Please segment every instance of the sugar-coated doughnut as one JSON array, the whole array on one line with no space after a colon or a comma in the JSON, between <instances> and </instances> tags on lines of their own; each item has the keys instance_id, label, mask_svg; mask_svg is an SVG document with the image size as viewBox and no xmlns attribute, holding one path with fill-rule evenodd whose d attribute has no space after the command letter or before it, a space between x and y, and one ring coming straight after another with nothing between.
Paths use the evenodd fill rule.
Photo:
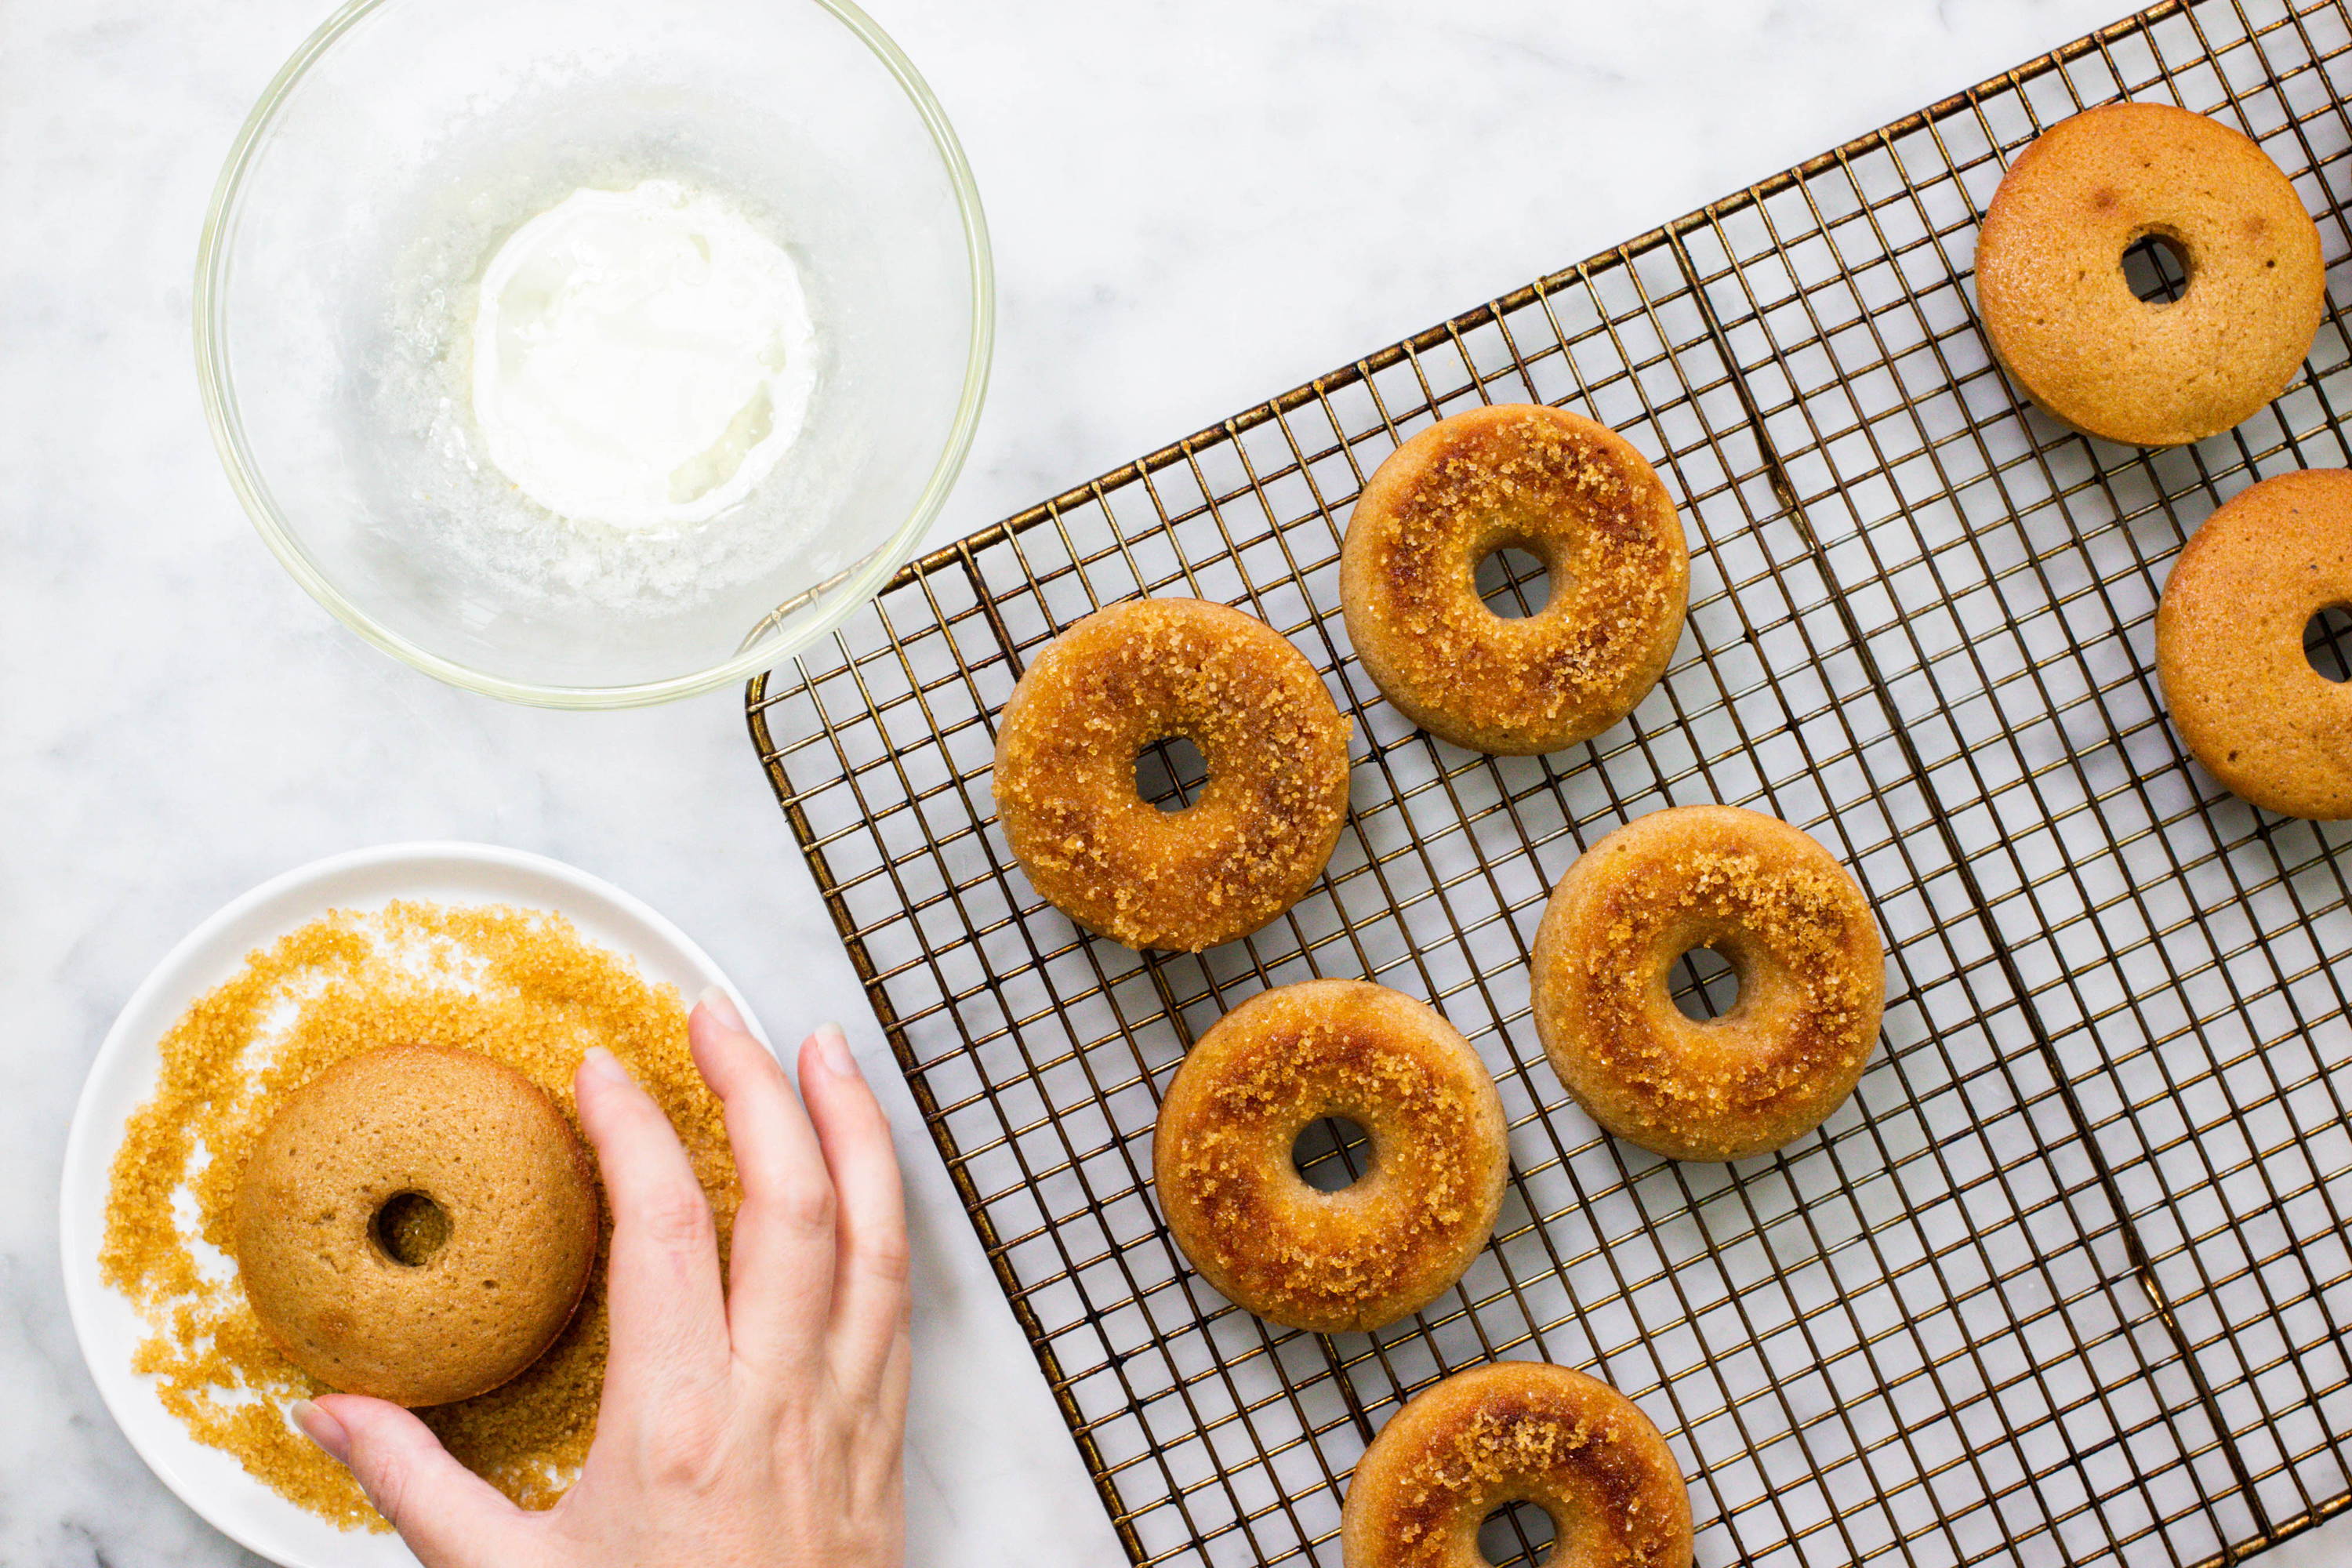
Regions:
<instances>
[{"instance_id":1,"label":"sugar-coated doughnut","mask_svg":"<svg viewBox=\"0 0 2352 1568\"><path fill-rule=\"evenodd\" d=\"M2326 469L2280 474L2242 491L2207 519L2182 551L2161 594L2156 622L2157 668L2169 716L2197 760L2230 790L2257 805L2289 816L2323 820L2352 819L2352 685L2320 675L2305 652L2309 620L2325 610L2352 608L2352 471Z\"/></svg>"},{"instance_id":2,"label":"sugar-coated doughnut","mask_svg":"<svg viewBox=\"0 0 2352 1568\"><path fill-rule=\"evenodd\" d=\"M1345 1568L1483 1568L1487 1560L1478 1546L1479 1526L1493 1510L1514 1501L1533 1502L1549 1514L1559 1533L1549 1561L1570 1568L1688 1568L1693 1560L1693 1529L1686 1485L1664 1436L1632 1400L1593 1377L1550 1363L1514 1361L1478 1366L1449 1377L1417 1394L1381 1429L1357 1464L1343 1505L1342 1553Z\"/></svg>"},{"instance_id":3,"label":"sugar-coated doughnut","mask_svg":"<svg viewBox=\"0 0 2352 1568\"><path fill-rule=\"evenodd\" d=\"M262 1327L297 1365L332 1387L418 1407L449 1403L497 1388L539 1358L569 1321L587 1284L601 1233L594 1169L560 1109L520 1072L474 1052L439 1047L392 1046L351 1056L284 1098L245 1163L233 1204L235 1244L242 1287Z\"/></svg>"},{"instance_id":4,"label":"sugar-coated doughnut","mask_svg":"<svg viewBox=\"0 0 2352 1568\"><path fill-rule=\"evenodd\" d=\"M1157 1121L1153 1153L1156 1194L1172 1234L1187 1258L1224 1296L1277 1324L1322 1332L1373 1330L1420 1310L1454 1284L1492 1235L1507 1173L1507 1127L1495 1083L1475 1049L1431 1006L1380 984L1327 978L1262 992L1224 1016L1188 1053L1165 1095ZM1369 1136L1370 1169L1349 1186L1326 1194L1308 1184L1292 1161L1297 1134L1322 1118L1352 1120Z\"/></svg>"},{"instance_id":5,"label":"sugar-coated doughnut","mask_svg":"<svg viewBox=\"0 0 2352 1568\"><path fill-rule=\"evenodd\" d=\"M1528 405L1484 407L1449 417L1410 438L1381 464L1357 502L1343 542L1340 596L1350 641L1387 700L1429 732L1469 749L1507 755L1556 751L1595 735L1627 716L1663 675L1685 620L1689 553L1674 505L1654 468L1629 442L1600 424L1559 408ZM1541 609L1523 618L1503 618L1481 601L1475 581L1479 563L1506 547L1527 550L1546 566L1550 593Z\"/></svg>"},{"instance_id":6,"label":"sugar-coated doughnut","mask_svg":"<svg viewBox=\"0 0 2352 1568\"><path fill-rule=\"evenodd\" d=\"M1195 952L1249 934L1302 898L1328 860L1347 816L1349 727L1307 659L1265 623L1222 605L1180 597L1118 603L1079 621L1058 637L1024 671L1003 709L992 773L995 804L1013 851L1041 894L1078 923L1130 947ZM1167 813L1139 796L1134 764L1146 745L1181 735L1201 751L1209 778L1195 803Z\"/></svg>"},{"instance_id":7,"label":"sugar-coated doughnut","mask_svg":"<svg viewBox=\"0 0 2352 1568\"><path fill-rule=\"evenodd\" d=\"M1765 814L1723 805L1692 805L1653 812L1611 833L1576 860L1555 886L1538 930L1531 977L1534 1017L1549 1058L1570 1093L1609 1131L1671 1159L1725 1161L1772 1151L1814 1128L1853 1091L1876 1038L1884 1001L1884 952L1864 893L1830 853L1805 833ZM1705 945L1728 960L1738 980L1738 997L1730 1012L1706 1023L1686 1018L1669 995L1669 969L1686 952Z\"/></svg>"},{"instance_id":8,"label":"sugar-coated doughnut","mask_svg":"<svg viewBox=\"0 0 2352 1568\"><path fill-rule=\"evenodd\" d=\"M1995 357L2025 395L2054 417L2086 434L2148 447L2189 443L2235 426L2281 394L2308 353L2324 310L2325 271L2316 227L2284 174L2255 143L2236 130L2168 104L2116 103L2088 110L2052 127L2027 148L2003 177L1981 226L1974 261L1980 316ZM2135 296L2122 268L2126 249L2152 235L2175 247L2185 266L2186 287L2177 301L2144 301Z\"/></svg>"}]
</instances>

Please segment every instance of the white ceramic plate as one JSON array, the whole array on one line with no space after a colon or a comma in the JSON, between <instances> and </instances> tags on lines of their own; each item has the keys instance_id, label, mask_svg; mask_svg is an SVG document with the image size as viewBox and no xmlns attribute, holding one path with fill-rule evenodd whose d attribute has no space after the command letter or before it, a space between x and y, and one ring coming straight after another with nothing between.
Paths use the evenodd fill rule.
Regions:
<instances>
[{"instance_id":1,"label":"white ceramic plate","mask_svg":"<svg viewBox=\"0 0 2352 1568\"><path fill-rule=\"evenodd\" d=\"M610 884L554 860L510 849L463 843L413 843L373 847L332 857L280 875L230 902L179 942L131 996L107 1036L89 1075L70 1129L61 1184L61 1239L67 1298L81 1351L109 1409L144 1462L191 1508L241 1545L287 1568L415 1568L415 1560L395 1536L340 1529L294 1506L247 1474L233 1457L195 1442L159 1402L151 1379L131 1372L131 1352L148 1330L128 1300L101 1282L98 1265L109 1171L129 1115L153 1092L159 1068L157 1043L191 1001L235 974L248 952L332 908L373 910L393 900L425 900L447 904L506 904L557 910L571 921L583 940L633 958L648 981L673 983L689 1000L712 984L723 986L749 1018L751 1011L708 955L660 914Z\"/></svg>"}]
</instances>

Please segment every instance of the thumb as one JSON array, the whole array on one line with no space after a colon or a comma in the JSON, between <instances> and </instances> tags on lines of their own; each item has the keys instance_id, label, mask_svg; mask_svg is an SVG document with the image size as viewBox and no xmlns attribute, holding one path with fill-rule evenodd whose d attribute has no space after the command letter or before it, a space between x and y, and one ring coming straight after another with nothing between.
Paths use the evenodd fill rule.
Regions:
<instances>
[{"instance_id":1,"label":"thumb","mask_svg":"<svg viewBox=\"0 0 2352 1568\"><path fill-rule=\"evenodd\" d=\"M321 1448L347 1467L376 1509L394 1526L426 1568L470 1568L476 1564L507 1565L522 1560L519 1532L526 1528L530 1516L447 1453L433 1432L411 1411L383 1400L353 1394L330 1394L294 1407L295 1421Z\"/></svg>"}]
</instances>

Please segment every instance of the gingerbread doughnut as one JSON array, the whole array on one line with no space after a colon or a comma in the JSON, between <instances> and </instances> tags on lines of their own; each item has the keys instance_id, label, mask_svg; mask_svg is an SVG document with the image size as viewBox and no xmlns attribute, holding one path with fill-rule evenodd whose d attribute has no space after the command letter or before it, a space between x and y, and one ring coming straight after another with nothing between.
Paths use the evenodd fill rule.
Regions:
<instances>
[{"instance_id":1,"label":"gingerbread doughnut","mask_svg":"<svg viewBox=\"0 0 2352 1568\"><path fill-rule=\"evenodd\" d=\"M1565 1568L1688 1568L1693 1560L1693 1531L1686 1484L1662 1434L1632 1401L1604 1383L1570 1369L1543 1363L1504 1362L1457 1373L1417 1394L1381 1429L1357 1464L1343 1503L1342 1553L1345 1568L1483 1568L1487 1561L1478 1545L1479 1527L1492 1510L1514 1501L1534 1502L1551 1516L1559 1533L1549 1561Z\"/></svg>"},{"instance_id":2,"label":"gingerbread doughnut","mask_svg":"<svg viewBox=\"0 0 2352 1568\"><path fill-rule=\"evenodd\" d=\"M1454 744L1492 753L1533 754L1558 750L1598 734L1628 715L1663 675L1685 622L1689 553L1674 505L1654 468L1631 444L1601 425L1562 409L1531 405L1484 407L1444 419L1405 442L1381 465L1356 504L1343 543L1339 596L1353 647L1384 696L1417 725ZM1551 595L1537 613L1516 620L1498 616L1479 599L1475 573L1485 557L1514 546L1534 554L1547 569Z\"/></svg>"},{"instance_id":3,"label":"gingerbread doughnut","mask_svg":"<svg viewBox=\"0 0 2352 1568\"><path fill-rule=\"evenodd\" d=\"M2257 805L2288 816L2322 820L2352 819L2352 683L2334 681L2314 668L2304 648L2306 626L2324 610L2352 608L2352 471L2326 469L2281 474L2243 490L2206 520L2182 551L2162 592L2155 624L2158 670L2167 709L2181 737L2200 763L2231 791Z\"/></svg>"},{"instance_id":4,"label":"gingerbread doughnut","mask_svg":"<svg viewBox=\"0 0 2352 1568\"><path fill-rule=\"evenodd\" d=\"M2238 131L2168 104L2116 103L2086 110L2052 127L2027 148L2003 177L1981 226L1974 262L1980 314L1994 357L2032 402L2076 430L2122 443L2158 447L2192 442L2235 426L2284 390L2308 353L2323 313L2325 272L2316 227L2288 179L2261 148ZM2186 288L2177 301L2144 301L2135 296L2122 269L2126 250L2152 235L2173 247L2186 268Z\"/></svg>"},{"instance_id":5,"label":"gingerbread doughnut","mask_svg":"<svg viewBox=\"0 0 2352 1568\"><path fill-rule=\"evenodd\" d=\"M1865 896L1842 866L1809 835L1765 814L1717 805L1658 810L1611 833L1574 862L1552 891L1538 933L1531 976L1534 1018L1550 1060L1568 1090L1606 1131L1672 1159L1726 1161L1772 1151L1814 1128L1853 1091L1877 1036L1884 998L1884 953ZM1668 971L1684 953L1706 945L1731 962L1739 993L1731 1012L1704 1024L1685 1016L1669 995Z\"/></svg>"},{"instance_id":6,"label":"gingerbread doughnut","mask_svg":"<svg viewBox=\"0 0 2352 1568\"><path fill-rule=\"evenodd\" d=\"M1475 1049L1433 1007L1383 986L1363 981L1312 980L1258 994L1225 1016L1188 1052L1164 1098L1155 1128L1155 1190L1171 1232L1186 1258L1222 1294L1275 1323L1315 1331L1370 1331L1419 1310L1454 1284L1489 1238L1500 1206L1507 1167L1507 1129L1496 1088ZM1369 1135L1370 1169L1351 1185L1329 1194L1309 1186L1292 1162L1299 1132L1324 1117L1352 1120Z\"/></svg>"},{"instance_id":7,"label":"gingerbread doughnut","mask_svg":"<svg viewBox=\"0 0 2352 1568\"><path fill-rule=\"evenodd\" d=\"M1130 947L1196 951L1249 934L1302 898L1328 860L1347 816L1349 727L1306 658L1265 624L1229 607L1192 598L1122 602L1084 618L1057 637L1024 673L1004 707L995 755L993 797L1012 849L1042 895L1080 924ZM1181 735L1202 752L1209 778L1197 801L1182 811L1164 812L1138 795L1134 770L1139 752L1153 742Z\"/></svg>"},{"instance_id":8,"label":"gingerbread doughnut","mask_svg":"<svg viewBox=\"0 0 2352 1568\"><path fill-rule=\"evenodd\" d=\"M498 1388L536 1360L567 1325L585 1289L600 1240L600 1206L593 1168L561 1110L520 1072L470 1050L395 1045L347 1058L284 1099L247 1158L233 1202L235 1246L243 1289L263 1328L294 1363L329 1386L417 1407L445 1404Z\"/></svg>"}]
</instances>

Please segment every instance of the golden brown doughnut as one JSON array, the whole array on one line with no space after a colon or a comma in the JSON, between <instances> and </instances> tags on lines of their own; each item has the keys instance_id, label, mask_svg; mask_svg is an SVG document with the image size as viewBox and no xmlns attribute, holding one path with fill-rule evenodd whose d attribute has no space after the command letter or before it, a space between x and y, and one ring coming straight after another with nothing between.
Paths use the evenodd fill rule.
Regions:
<instances>
[{"instance_id":1,"label":"golden brown doughnut","mask_svg":"<svg viewBox=\"0 0 2352 1568\"><path fill-rule=\"evenodd\" d=\"M1549 1058L1570 1093L1609 1131L1671 1159L1726 1161L1772 1151L1812 1129L1852 1093L1876 1038L1884 1000L1884 953L1865 896L1842 866L1810 836L1769 816L1720 805L1661 809L1614 830L1579 858L1555 886L1538 930L1531 974L1534 1017ZM1669 969L1683 954L1706 945L1728 960L1739 982L1738 1000L1729 1013L1704 1024L1685 1016L1669 995Z\"/></svg>"},{"instance_id":2,"label":"golden brown doughnut","mask_svg":"<svg viewBox=\"0 0 2352 1568\"><path fill-rule=\"evenodd\" d=\"M1505 1361L1455 1373L1417 1394L1386 1424L1357 1464L1343 1505L1342 1545L1344 1568L1483 1568L1487 1560L1478 1547L1479 1526L1494 1510L1514 1501L1532 1501L1550 1515L1559 1532L1549 1563L1567 1568L1688 1568L1693 1560L1693 1531L1686 1484L1662 1434L1632 1401L1604 1383L1567 1368L1542 1363Z\"/></svg>"},{"instance_id":3,"label":"golden brown doughnut","mask_svg":"<svg viewBox=\"0 0 2352 1568\"><path fill-rule=\"evenodd\" d=\"M1494 1081L1475 1051L1432 1006L1368 981L1314 980L1263 992L1225 1015L1188 1053L1162 1100L1153 1142L1155 1188L1171 1232L1191 1263L1223 1295L1273 1322L1314 1331L1371 1331L1420 1310L1456 1282L1492 1234L1507 1172L1507 1126ZM1352 1120L1369 1135L1370 1168L1350 1186L1326 1194L1307 1184L1292 1162L1297 1134L1324 1117Z\"/></svg>"},{"instance_id":4,"label":"golden brown doughnut","mask_svg":"<svg viewBox=\"0 0 2352 1568\"><path fill-rule=\"evenodd\" d=\"M349 1057L284 1098L247 1161L234 1199L235 1244L243 1289L262 1327L293 1362L330 1386L417 1407L445 1404L497 1388L540 1357L569 1321L587 1284L600 1238L600 1206L593 1166L560 1109L520 1072L474 1052L440 1047L391 1046Z\"/></svg>"},{"instance_id":5,"label":"golden brown doughnut","mask_svg":"<svg viewBox=\"0 0 2352 1568\"><path fill-rule=\"evenodd\" d=\"M2164 587L2156 618L2158 668L2167 710L2191 752L2226 787L2254 805L2289 816L2323 820L2352 819L2352 683L2335 682L2313 668L2304 646L2311 617L2328 608L2352 608L2352 471L2326 469L2283 474L2254 485L2215 511L2188 542Z\"/></svg>"},{"instance_id":6,"label":"golden brown doughnut","mask_svg":"<svg viewBox=\"0 0 2352 1568\"><path fill-rule=\"evenodd\" d=\"M1381 464L1357 503L1343 542L1340 594L1349 635L1367 670L1391 703L1428 731L1466 748L1507 755L1548 752L1589 738L1625 718L1663 675L1683 627L1687 598L1688 551L1674 505L1654 468L1631 444L1603 426L1562 409L1526 405L1485 407L1445 418L1405 442ZM1474 579L1480 562L1503 548L1525 549L1546 566L1551 596L1536 614L1517 619L1498 616L1480 600Z\"/></svg>"},{"instance_id":7,"label":"golden brown doughnut","mask_svg":"<svg viewBox=\"0 0 2352 1568\"><path fill-rule=\"evenodd\" d=\"M2127 444L2156 447L2192 442L2234 426L2281 394L2308 353L2324 310L2325 271L2316 228L2288 179L2257 144L2235 130L2171 105L2116 102L2062 121L2032 143L2004 175L1980 228L1975 263L1980 314L1992 352L2011 380L2047 413L2082 432ZM2151 235L2169 242L2184 260L2187 286L2177 301L2143 301L2134 295L2122 268L2126 250Z\"/></svg>"},{"instance_id":8,"label":"golden brown doughnut","mask_svg":"<svg viewBox=\"0 0 2352 1568\"><path fill-rule=\"evenodd\" d=\"M1313 667L1278 633L1242 612L1202 600L1162 597L1116 604L1081 620L1055 639L1022 676L1003 710L994 763L993 798L1013 851L1041 894L1080 924L1130 947L1195 951L1245 936L1302 898L1330 858L1347 813L1349 730ZM1205 760L1209 778L1197 801L1182 811L1164 812L1138 795L1134 764L1146 745L1178 735L1192 741Z\"/></svg>"}]
</instances>

